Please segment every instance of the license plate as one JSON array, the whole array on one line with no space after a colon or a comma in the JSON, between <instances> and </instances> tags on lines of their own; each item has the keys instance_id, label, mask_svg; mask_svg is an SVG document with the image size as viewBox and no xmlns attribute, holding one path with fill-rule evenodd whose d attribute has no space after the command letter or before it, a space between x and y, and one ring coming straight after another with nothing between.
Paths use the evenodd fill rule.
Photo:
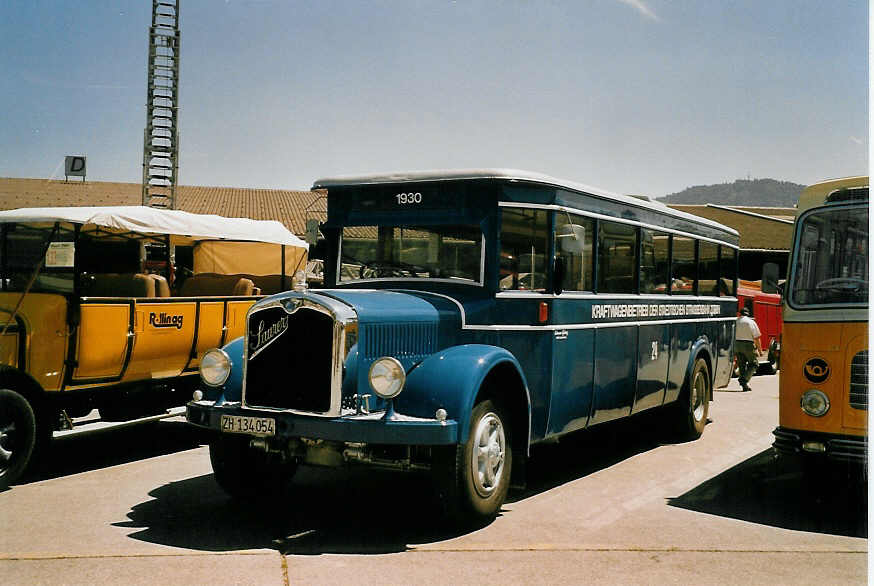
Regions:
<instances>
[{"instance_id":1,"label":"license plate","mask_svg":"<svg viewBox=\"0 0 874 586\"><path fill-rule=\"evenodd\" d=\"M221 415L221 429L223 432L238 433L242 433L261 436L275 436L275 420L271 418L264 418L245 416Z\"/></svg>"}]
</instances>

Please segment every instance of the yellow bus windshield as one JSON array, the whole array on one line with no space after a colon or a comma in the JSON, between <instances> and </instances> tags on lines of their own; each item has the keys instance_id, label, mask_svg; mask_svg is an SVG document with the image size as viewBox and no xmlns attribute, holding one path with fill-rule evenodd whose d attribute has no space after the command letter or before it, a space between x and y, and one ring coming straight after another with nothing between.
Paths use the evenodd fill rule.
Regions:
<instances>
[{"instance_id":1,"label":"yellow bus windshield","mask_svg":"<svg viewBox=\"0 0 874 586\"><path fill-rule=\"evenodd\" d=\"M855 207L833 209L823 208L804 215L798 228L798 240L794 260L795 264L789 297L790 305L796 307L830 305L866 305L868 296L868 207Z\"/></svg>"}]
</instances>

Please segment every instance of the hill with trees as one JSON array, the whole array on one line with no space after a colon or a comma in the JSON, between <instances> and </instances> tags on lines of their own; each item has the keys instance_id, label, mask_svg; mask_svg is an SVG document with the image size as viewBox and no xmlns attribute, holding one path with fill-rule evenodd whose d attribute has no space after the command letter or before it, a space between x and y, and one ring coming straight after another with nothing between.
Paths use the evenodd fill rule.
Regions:
<instances>
[{"instance_id":1,"label":"hill with trees","mask_svg":"<svg viewBox=\"0 0 874 586\"><path fill-rule=\"evenodd\" d=\"M796 204L801 191L807 186L785 181L780 181L772 179L739 179L731 183L693 186L679 192L667 195L658 200L666 204L698 204L709 203L736 206L755 206L792 207Z\"/></svg>"}]
</instances>

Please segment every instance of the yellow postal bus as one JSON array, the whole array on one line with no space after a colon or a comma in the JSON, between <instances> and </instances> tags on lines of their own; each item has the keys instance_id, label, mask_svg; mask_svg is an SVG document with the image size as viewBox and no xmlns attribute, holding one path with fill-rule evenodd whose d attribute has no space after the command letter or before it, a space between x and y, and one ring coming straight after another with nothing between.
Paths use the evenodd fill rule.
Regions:
<instances>
[{"instance_id":1,"label":"yellow postal bus","mask_svg":"<svg viewBox=\"0 0 874 586\"><path fill-rule=\"evenodd\" d=\"M0 212L0 489L19 478L34 456L54 437L175 415L190 397L204 351L244 334L246 311L260 295L291 289L295 278L302 280L308 246L278 222L195 214L136 206L119 207L33 208Z\"/></svg>"},{"instance_id":2,"label":"yellow postal bus","mask_svg":"<svg viewBox=\"0 0 874 586\"><path fill-rule=\"evenodd\" d=\"M802 458L806 465L816 468L827 460L867 464L868 368L868 177L853 177L822 182L808 187L800 197L788 275L783 294L783 320L780 386L779 424L774 433L774 446L779 456ZM773 284L775 276L771 274L762 279Z\"/></svg>"}]
</instances>

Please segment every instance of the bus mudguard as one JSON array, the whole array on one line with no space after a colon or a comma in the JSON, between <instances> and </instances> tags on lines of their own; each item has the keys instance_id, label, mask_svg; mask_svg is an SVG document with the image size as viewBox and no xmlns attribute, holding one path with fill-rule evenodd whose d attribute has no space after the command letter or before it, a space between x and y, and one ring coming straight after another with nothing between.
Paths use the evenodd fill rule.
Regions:
<instances>
[{"instance_id":1,"label":"bus mudguard","mask_svg":"<svg viewBox=\"0 0 874 586\"><path fill-rule=\"evenodd\" d=\"M444 349L428 357L408 373L405 388L396 400L398 412L423 417L433 417L437 409L445 409L448 418L457 420L459 428L458 442L466 441L469 430L469 418L480 390L487 376L500 366L509 367L516 376L523 390L526 404L525 420L530 424L531 404L526 379L516 358L506 349L490 345L474 344L465 344ZM496 390L499 397L504 389L500 388ZM511 403L508 407L512 408L518 406ZM529 437L528 431L524 431L524 436ZM514 396L510 401L516 401Z\"/></svg>"},{"instance_id":2,"label":"bus mudguard","mask_svg":"<svg viewBox=\"0 0 874 586\"><path fill-rule=\"evenodd\" d=\"M703 335L697 338L692 344L689 356L689 361L687 365L685 381L689 382L694 365L698 357L703 355L708 364L710 372L710 395L709 399L713 401L713 385L715 373L715 359L712 350L712 342L707 336Z\"/></svg>"}]
</instances>

